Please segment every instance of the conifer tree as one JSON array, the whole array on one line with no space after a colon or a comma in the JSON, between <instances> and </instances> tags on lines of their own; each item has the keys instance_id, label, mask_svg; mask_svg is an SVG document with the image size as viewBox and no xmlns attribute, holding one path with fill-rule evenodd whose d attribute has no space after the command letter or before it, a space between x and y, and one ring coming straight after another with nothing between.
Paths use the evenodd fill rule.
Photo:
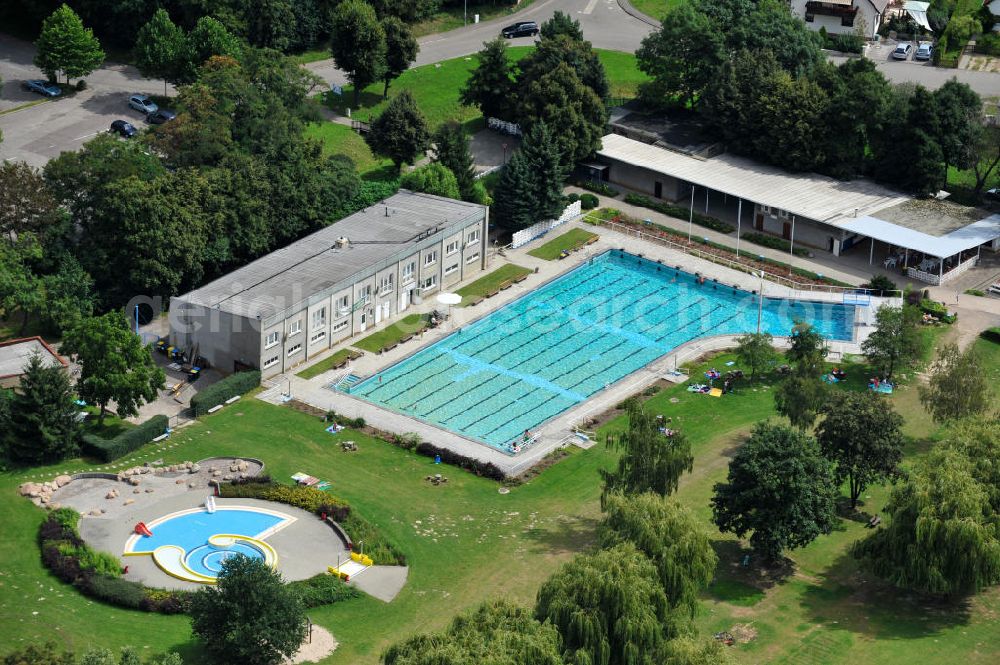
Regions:
<instances>
[{"instance_id":1,"label":"conifer tree","mask_svg":"<svg viewBox=\"0 0 1000 665\"><path fill-rule=\"evenodd\" d=\"M413 163L429 146L430 137L426 122L409 90L404 90L390 101L384 112L372 123L371 130L364 138L374 153L390 158L398 169L404 163Z\"/></svg>"},{"instance_id":2,"label":"conifer tree","mask_svg":"<svg viewBox=\"0 0 1000 665\"><path fill-rule=\"evenodd\" d=\"M534 124L523 142L521 152L527 164L535 184L533 200L535 207L535 216L537 220L553 219L559 216L565 205L562 189L567 173L558 145L552 133L543 121Z\"/></svg>"},{"instance_id":3,"label":"conifer tree","mask_svg":"<svg viewBox=\"0 0 1000 665\"><path fill-rule=\"evenodd\" d=\"M534 177L526 160L521 152L516 152L502 171L494 193L494 202L491 210L497 225L508 230L515 231L528 227L541 220L535 217L534 186Z\"/></svg>"},{"instance_id":4,"label":"conifer tree","mask_svg":"<svg viewBox=\"0 0 1000 665\"><path fill-rule=\"evenodd\" d=\"M476 199L474 162L469 147L469 140L462 126L456 122L444 123L433 136L434 150L434 161L438 162L449 169L455 177L463 200L472 201Z\"/></svg>"},{"instance_id":5,"label":"conifer tree","mask_svg":"<svg viewBox=\"0 0 1000 665\"><path fill-rule=\"evenodd\" d=\"M75 419L77 410L75 406L69 378L61 366L46 366L38 353L31 356L21 378L19 388L12 400L9 423L8 442L8 451L11 457L21 462L32 464L58 461L74 454L77 450L78 424Z\"/></svg>"}]
</instances>

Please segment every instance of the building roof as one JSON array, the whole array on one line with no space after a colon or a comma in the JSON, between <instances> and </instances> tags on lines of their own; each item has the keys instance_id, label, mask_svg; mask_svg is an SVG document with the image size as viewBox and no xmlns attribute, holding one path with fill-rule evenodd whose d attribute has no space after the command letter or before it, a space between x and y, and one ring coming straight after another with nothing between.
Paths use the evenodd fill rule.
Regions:
<instances>
[{"instance_id":1,"label":"building roof","mask_svg":"<svg viewBox=\"0 0 1000 665\"><path fill-rule=\"evenodd\" d=\"M0 342L0 379L5 379L22 375L24 368L27 364L32 354L37 353L42 356L43 362L46 366L68 366L67 361L60 356L53 348L40 337L33 337L10 340L5 342Z\"/></svg>"},{"instance_id":2,"label":"building roof","mask_svg":"<svg viewBox=\"0 0 1000 665\"><path fill-rule=\"evenodd\" d=\"M267 319L321 292L337 290L413 253L416 244L440 231L465 225L485 214L485 206L405 190L401 190L383 202L360 211L182 296L178 300L250 318ZM346 249L334 246L342 236L351 243Z\"/></svg>"},{"instance_id":3,"label":"building roof","mask_svg":"<svg viewBox=\"0 0 1000 665\"><path fill-rule=\"evenodd\" d=\"M852 220L844 224L845 229L899 247L903 247L936 257L945 258L991 241L1000 236L1000 214L991 216L950 232L941 236L932 235L874 217L864 217Z\"/></svg>"},{"instance_id":4,"label":"building roof","mask_svg":"<svg viewBox=\"0 0 1000 665\"><path fill-rule=\"evenodd\" d=\"M681 154L614 134L603 136L598 155L646 169L737 197L786 211L798 216L835 225L854 218L872 214L911 199L905 195L864 179L841 181L815 173L793 173L748 159L728 154L702 159Z\"/></svg>"},{"instance_id":5,"label":"building roof","mask_svg":"<svg viewBox=\"0 0 1000 665\"><path fill-rule=\"evenodd\" d=\"M991 216L992 213L984 209L960 205L949 201L929 198L911 200L879 211L876 217L885 221L930 235L939 237L968 226L973 223Z\"/></svg>"}]
</instances>

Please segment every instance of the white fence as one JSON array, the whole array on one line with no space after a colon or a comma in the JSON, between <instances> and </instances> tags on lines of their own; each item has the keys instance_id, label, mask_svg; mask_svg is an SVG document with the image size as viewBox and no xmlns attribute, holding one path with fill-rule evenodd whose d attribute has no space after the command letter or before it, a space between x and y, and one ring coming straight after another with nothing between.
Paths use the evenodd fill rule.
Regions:
<instances>
[{"instance_id":1,"label":"white fence","mask_svg":"<svg viewBox=\"0 0 1000 665\"><path fill-rule=\"evenodd\" d=\"M511 248L517 248L524 245L533 240L544 235L554 228L579 216L582 210L580 201L575 201L566 207L558 219L540 222L530 227L518 231L513 234L512 239Z\"/></svg>"},{"instance_id":2,"label":"white fence","mask_svg":"<svg viewBox=\"0 0 1000 665\"><path fill-rule=\"evenodd\" d=\"M922 271L917 268L911 267L907 268L907 276L926 283L934 285L940 285L966 272L976 265L979 260L979 256L973 256L949 271L945 272L942 277L939 271Z\"/></svg>"},{"instance_id":3,"label":"white fence","mask_svg":"<svg viewBox=\"0 0 1000 665\"><path fill-rule=\"evenodd\" d=\"M491 116L487 121L487 125L489 129L513 136L522 136L522 132L519 124L505 121Z\"/></svg>"}]
</instances>

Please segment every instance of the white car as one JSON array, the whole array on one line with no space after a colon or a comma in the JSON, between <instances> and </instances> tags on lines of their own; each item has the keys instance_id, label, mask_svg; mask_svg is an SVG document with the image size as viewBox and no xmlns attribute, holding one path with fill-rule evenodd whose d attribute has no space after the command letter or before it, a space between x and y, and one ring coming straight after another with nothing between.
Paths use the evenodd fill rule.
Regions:
<instances>
[{"instance_id":1,"label":"white car","mask_svg":"<svg viewBox=\"0 0 1000 665\"><path fill-rule=\"evenodd\" d=\"M137 94L129 97L128 105L132 108L148 115L157 112L159 108L147 95Z\"/></svg>"},{"instance_id":2,"label":"white car","mask_svg":"<svg viewBox=\"0 0 1000 665\"><path fill-rule=\"evenodd\" d=\"M913 46L911 43L906 42L898 44L894 51L892 53L892 58L898 60L907 60L912 52Z\"/></svg>"}]
</instances>

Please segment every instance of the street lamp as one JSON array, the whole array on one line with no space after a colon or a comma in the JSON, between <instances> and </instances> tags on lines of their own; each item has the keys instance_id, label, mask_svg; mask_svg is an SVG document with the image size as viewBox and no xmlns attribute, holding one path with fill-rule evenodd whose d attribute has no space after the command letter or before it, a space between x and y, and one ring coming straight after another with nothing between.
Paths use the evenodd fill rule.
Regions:
<instances>
[{"instance_id":1,"label":"street lamp","mask_svg":"<svg viewBox=\"0 0 1000 665\"><path fill-rule=\"evenodd\" d=\"M503 152L503 164L505 165L507 161L506 155L508 146L506 142L502 144Z\"/></svg>"},{"instance_id":2,"label":"street lamp","mask_svg":"<svg viewBox=\"0 0 1000 665\"><path fill-rule=\"evenodd\" d=\"M757 275L760 279L760 283L758 295L759 304L757 322L757 334L761 334L763 300L764 280L764 271L761 269Z\"/></svg>"}]
</instances>

